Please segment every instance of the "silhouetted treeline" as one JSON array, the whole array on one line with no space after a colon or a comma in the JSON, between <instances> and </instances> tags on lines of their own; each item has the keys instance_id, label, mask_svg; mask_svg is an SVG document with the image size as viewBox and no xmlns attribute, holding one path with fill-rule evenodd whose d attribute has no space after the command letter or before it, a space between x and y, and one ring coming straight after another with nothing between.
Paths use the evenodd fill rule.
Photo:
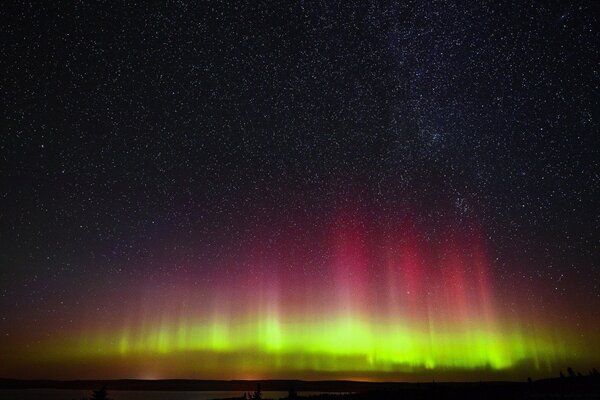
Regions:
<instances>
[{"instance_id":1,"label":"silhouetted treeline","mask_svg":"<svg viewBox=\"0 0 600 400\"><path fill-rule=\"evenodd\" d=\"M271 391L287 391L288 395L283 399L342 400L402 399L406 400L445 399L475 399L492 400L496 399L595 398L600 399L600 374L595 367L584 374L571 368L567 368L565 373L561 370L556 378L533 380L529 378L522 382L434 382L420 383L333 381L290 381L278 380L256 381L215 381L169 380L151 381L135 380L97 381L28 381L5 379L0 379L0 388L9 389L86 389L93 390L91 400L109 400L108 392L122 390L173 391L181 390L192 391L237 391L244 392L243 400L267 400L262 390ZM344 392L343 394L327 393L309 396L302 396L302 392Z\"/></svg>"},{"instance_id":2,"label":"silhouetted treeline","mask_svg":"<svg viewBox=\"0 0 600 400\"><path fill-rule=\"evenodd\" d=\"M389 388L381 390L371 390L342 394L326 393L317 395L305 396L298 394L292 385L289 390L288 397L279 400L305 399L310 400L425 400L441 399L472 400L521 399L553 399L560 398L579 399L600 398L600 373L595 369L590 370L586 376L569 368L567 368L568 378L561 371L560 378L543 379L535 381L530 378L525 382L474 382L414 383L402 384L395 388ZM242 400L259 399L261 398L243 395Z\"/></svg>"}]
</instances>

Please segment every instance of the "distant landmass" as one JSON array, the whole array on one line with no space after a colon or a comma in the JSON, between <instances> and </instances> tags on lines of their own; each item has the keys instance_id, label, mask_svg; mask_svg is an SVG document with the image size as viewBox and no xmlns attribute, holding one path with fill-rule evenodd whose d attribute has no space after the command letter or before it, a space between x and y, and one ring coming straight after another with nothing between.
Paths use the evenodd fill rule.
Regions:
<instances>
[{"instance_id":1,"label":"distant landmass","mask_svg":"<svg viewBox=\"0 0 600 400\"><path fill-rule=\"evenodd\" d=\"M374 390L396 390L416 385L412 383L384 382L371 382L340 380L320 381L285 380L199 380L177 379L153 380L125 379L115 380L34 380L0 379L0 388L11 389L41 388L48 389L92 389L105 386L108 390L138 390L161 391L253 391L260 382L263 391L286 391L292 386L298 391L327 392L360 392Z\"/></svg>"},{"instance_id":2,"label":"distant landmass","mask_svg":"<svg viewBox=\"0 0 600 400\"><path fill-rule=\"evenodd\" d=\"M538 399L567 397L572 398L600 398L600 375L588 376L574 376L518 382L500 381L474 382L433 382L410 383L394 382L367 382L342 380L322 381L282 380L190 380L181 379L151 380L124 379L120 380L34 380L0 379L0 389L66 389L91 390L104 387L109 391L133 390L156 391L197 391L252 392L259 384L263 391L298 393L296 398L303 398L302 392L328 392L307 397L314 400L345 399L359 400L364 399L425 399L434 398L467 399L534 398Z\"/></svg>"}]
</instances>

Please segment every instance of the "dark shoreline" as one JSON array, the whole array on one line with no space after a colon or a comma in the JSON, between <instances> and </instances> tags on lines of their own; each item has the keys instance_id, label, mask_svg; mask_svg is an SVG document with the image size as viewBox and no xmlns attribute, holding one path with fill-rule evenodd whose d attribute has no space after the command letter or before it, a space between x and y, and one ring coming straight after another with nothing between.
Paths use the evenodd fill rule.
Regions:
<instances>
[{"instance_id":1,"label":"dark shoreline","mask_svg":"<svg viewBox=\"0 0 600 400\"><path fill-rule=\"evenodd\" d=\"M175 379L148 380L134 379L100 380L25 380L0 378L0 389L92 389L105 386L108 390L141 390L164 391L249 391L254 390L259 382L263 391L286 391L292 386L299 391L344 392L359 392L375 390L396 390L416 385L418 383L382 382L370 382L343 380L311 381L297 380L209 380ZM502 385L510 382L497 382Z\"/></svg>"},{"instance_id":2,"label":"dark shoreline","mask_svg":"<svg viewBox=\"0 0 600 400\"><path fill-rule=\"evenodd\" d=\"M576 377L542 379L529 382L523 381L434 382L373 382L342 380L310 381L298 380L204 380L182 379L146 380L136 379L96 380L27 380L0 378L0 389L65 389L84 390L105 387L109 390L171 391L253 391L259 382L263 391L286 391L293 387L297 392L341 392L398 391L431 388L479 388L484 387L490 390L501 389L520 389L530 387L556 387L571 386L583 384L593 384L596 388L600 383L600 378L596 376L582 376Z\"/></svg>"}]
</instances>

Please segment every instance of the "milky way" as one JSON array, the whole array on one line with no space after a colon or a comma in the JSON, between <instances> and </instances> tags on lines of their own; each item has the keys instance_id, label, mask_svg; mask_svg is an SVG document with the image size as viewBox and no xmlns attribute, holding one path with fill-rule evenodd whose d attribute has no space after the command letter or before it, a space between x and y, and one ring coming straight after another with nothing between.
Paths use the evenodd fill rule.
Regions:
<instances>
[{"instance_id":1,"label":"milky way","mask_svg":"<svg viewBox=\"0 0 600 400\"><path fill-rule=\"evenodd\" d=\"M300 2L267 5L253 2L146 4L7 4L0 12L7 38L2 41L2 93L5 109L0 140L0 354L0 376L32 378L233 378L480 379L556 376L569 365L584 372L600 364L600 279L599 264L600 223L599 8L594 2L508 2L448 4L444 2Z\"/></svg>"}]
</instances>

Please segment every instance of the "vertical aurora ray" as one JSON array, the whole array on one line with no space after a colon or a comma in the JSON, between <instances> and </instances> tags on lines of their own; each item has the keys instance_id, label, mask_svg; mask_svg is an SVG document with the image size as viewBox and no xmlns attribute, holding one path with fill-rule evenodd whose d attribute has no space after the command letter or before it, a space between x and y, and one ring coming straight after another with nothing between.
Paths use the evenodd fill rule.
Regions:
<instances>
[{"instance_id":1,"label":"vertical aurora ray","mask_svg":"<svg viewBox=\"0 0 600 400\"><path fill-rule=\"evenodd\" d=\"M530 316L525 308L505 307L520 301L518 293L502 293L494 288L494 278L482 233L449 231L437 238L428 237L412 222L400 222L392 229L379 229L359 214L340 214L314 242L299 234L299 245L282 239L281 244L256 239L240 261L244 268L231 265L200 286L193 273L187 272L157 290L154 282L144 294L131 290L139 306L115 311L98 322L85 322L70 334L40 342L35 351L43 365L51 366L96 365L124 376L145 377L151 369L154 376L215 378L274 377L304 377L312 375L350 378L383 379L393 374L445 374L455 371L508 371L525 366L543 374L573 357L586 344L573 339L575 334L541 315ZM309 267L323 260L320 269Z\"/></svg>"}]
</instances>

